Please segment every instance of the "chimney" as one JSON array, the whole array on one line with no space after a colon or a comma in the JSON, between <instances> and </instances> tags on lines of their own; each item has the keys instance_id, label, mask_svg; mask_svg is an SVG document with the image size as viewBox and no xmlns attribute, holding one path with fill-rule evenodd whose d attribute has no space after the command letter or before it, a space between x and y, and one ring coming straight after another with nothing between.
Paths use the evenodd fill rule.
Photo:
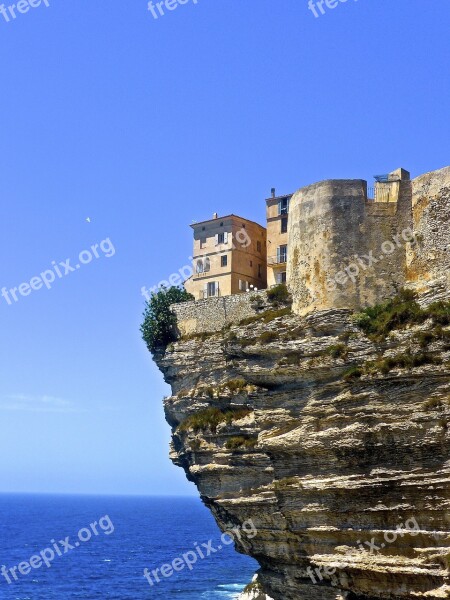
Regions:
<instances>
[{"instance_id":1,"label":"chimney","mask_svg":"<svg viewBox=\"0 0 450 600\"><path fill-rule=\"evenodd\" d=\"M218 219L218 213L214 212L216 213L213 213L213 219L215 219L213 220Z\"/></svg>"},{"instance_id":2,"label":"chimney","mask_svg":"<svg viewBox=\"0 0 450 600\"><path fill-rule=\"evenodd\" d=\"M271 192L272 198L275 198L276 196L276 190L275 188L271 188Z\"/></svg>"}]
</instances>

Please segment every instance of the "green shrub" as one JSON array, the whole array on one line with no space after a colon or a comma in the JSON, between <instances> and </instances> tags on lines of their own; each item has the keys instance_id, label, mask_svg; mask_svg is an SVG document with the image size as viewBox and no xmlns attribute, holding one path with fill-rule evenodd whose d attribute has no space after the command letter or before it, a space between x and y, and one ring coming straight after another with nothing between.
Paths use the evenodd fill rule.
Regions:
<instances>
[{"instance_id":1,"label":"green shrub","mask_svg":"<svg viewBox=\"0 0 450 600\"><path fill-rule=\"evenodd\" d=\"M196 433L199 431L204 431L209 430L213 433L215 433L219 424L224 423L230 425L235 421L243 418L251 414L252 410L245 407L231 410L223 411L217 408L212 407L198 412L188 417L180 424L179 429L180 432L186 432L192 429Z\"/></svg>"},{"instance_id":2,"label":"green shrub","mask_svg":"<svg viewBox=\"0 0 450 600\"><path fill-rule=\"evenodd\" d=\"M284 307L286 308L276 310L274 309L265 311L257 315L243 319L239 323L240 327L258 322L268 323L277 318L291 314L291 307Z\"/></svg>"},{"instance_id":3,"label":"green shrub","mask_svg":"<svg viewBox=\"0 0 450 600\"><path fill-rule=\"evenodd\" d=\"M382 339L390 332L394 330L403 328L411 324L422 323L426 318L416 300L416 295L412 292L408 290L402 290L396 297L376 306L367 308L361 313L355 317L356 324L366 333L378 339Z\"/></svg>"},{"instance_id":4,"label":"green shrub","mask_svg":"<svg viewBox=\"0 0 450 600\"><path fill-rule=\"evenodd\" d=\"M374 339L379 341L392 331L398 329L402 329L410 325L421 324L431 318L436 325L446 325L450 324L450 302L436 302L423 310L417 302L416 294L409 290L401 290L397 296L388 301L373 307L367 308L360 314L355 316L355 322L363 331Z\"/></svg>"},{"instance_id":5,"label":"green shrub","mask_svg":"<svg viewBox=\"0 0 450 600\"><path fill-rule=\"evenodd\" d=\"M147 303L143 315L144 319L140 329L143 338L150 352L154 352L158 350L165 350L167 346L177 338L176 329L176 316L171 309L172 304L194 300L193 296L185 291L183 288L173 286L169 288L162 287L158 291L153 293Z\"/></svg>"},{"instance_id":6,"label":"green shrub","mask_svg":"<svg viewBox=\"0 0 450 600\"><path fill-rule=\"evenodd\" d=\"M224 421L224 415L222 411L217 408L209 408L198 412L190 416L181 423L179 427L179 431L187 431L192 429L196 432L210 429L215 434L218 425Z\"/></svg>"},{"instance_id":7,"label":"green shrub","mask_svg":"<svg viewBox=\"0 0 450 600\"><path fill-rule=\"evenodd\" d=\"M345 371L343 375L343 379L347 382L350 382L360 378L363 374L363 370L361 367L353 366L346 371Z\"/></svg>"},{"instance_id":8,"label":"green shrub","mask_svg":"<svg viewBox=\"0 0 450 600\"><path fill-rule=\"evenodd\" d=\"M237 437L232 437L227 440L225 447L230 450L234 450L243 448L248 449L254 448L257 443L257 438L253 438L246 436L235 436Z\"/></svg>"},{"instance_id":9,"label":"green shrub","mask_svg":"<svg viewBox=\"0 0 450 600\"><path fill-rule=\"evenodd\" d=\"M266 331L268 332L264 332L260 335L259 340L262 344L269 343L270 343L278 339L278 335L276 332L270 331Z\"/></svg>"},{"instance_id":10,"label":"green shrub","mask_svg":"<svg viewBox=\"0 0 450 600\"><path fill-rule=\"evenodd\" d=\"M425 308L424 312L427 316L432 318L434 322L439 325L444 326L450 325L450 302L439 301L432 304L426 309Z\"/></svg>"},{"instance_id":11,"label":"green shrub","mask_svg":"<svg viewBox=\"0 0 450 600\"><path fill-rule=\"evenodd\" d=\"M287 286L284 284L279 284L267 290L267 297L270 303L274 305L285 304L289 302L290 298L289 292Z\"/></svg>"},{"instance_id":12,"label":"green shrub","mask_svg":"<svg viewBox=\"0 0 450 600\"><path fill-rule=\"evenodd\" d=\"M302 352L298 351L291 353L284 357L279 361L279 366L299 365L300 361L303 356Z\"/></svg>"},{"instance_id":13,"label":"green shrub","mask_svg":"<svg viewBox=\"0 0 450 600\"><path fill-rule=\"evenodd\" d=\"M433 334L429 331L422 331L415 334L414 338L420 346L422 348L426 348L430 343L434 341L435 338Z\"/></svg>"},{"instance_id":14,"label":"green shrub","mask_svg":"<svg viewBox=\"0 0 450 600\"><path fill-rule=\"evenodd\" d=\"M332 357L333 358L338 358L345 357L347 354L348 350L346 345L342 343L340 344L332 345L321 352L322 355L328 355Z\"/></svg>"},{"instance_id":15,"label":"green shrub","mask_svg":"<svg viewBox=\"0 0 450 600\"><path fill-rule=\"evenodd\" d=\"M405 352L394 356L381 359L369 365L370 371L374 372L378 371L384 374L388 374L392 369L399 368L410 369L428 364L439 364L443 361L438 357L433 356L429 353L420 353L414 354L409 350Z\"/></svg>"},{"instance_id":16,"label":"green shrub","mask_svg":"<svg viewBox=\"0 0 450 600\"><path fill-rule=\"evenodd\" d=\"M219 391L222 392L228 389L231 393L235 393L239 392L245 388L247 384L247 382L243 379L232 379L219 386Z\"/></svg>"}]
</instances>

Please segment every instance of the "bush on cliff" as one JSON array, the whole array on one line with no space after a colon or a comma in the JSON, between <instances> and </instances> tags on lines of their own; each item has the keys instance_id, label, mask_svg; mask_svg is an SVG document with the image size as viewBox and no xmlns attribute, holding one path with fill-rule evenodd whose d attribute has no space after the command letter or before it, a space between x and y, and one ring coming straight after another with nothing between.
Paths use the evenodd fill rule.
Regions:
<instances>
[{"instance_id":1,"label":"bush on cliff","mask_svg":"<svg viewBox=\"0 0 450 600\"><path fill-rule=\"evenodd\" d=\"M397 296L381 304L372 307L366 308L363 312L356 316L356 324L367 334L377 341L383 340L392 330L403 329L409 326L421 324L431 318L435 325L445 326L450 324L450 302L440 301L432 304L426 308L422 308L418 303L416 294L413 291L404 289L400 291Z\"/></svg>"},{"instance_id":2,"label":"bush on cliff","mask_svg":"<svg viewBox=\"0 0 450 600\"><path fill-rule=\"evenodd\" d=\"M279 284L267 290L267 297L270 303L275 306L279 306L281 304L286 304L290 302L290 297L288 289L285 284Z\"/></svg>"},{"instance_id":3,"label":"bush on cliff","mask_svg":"<svg viewBox=\"0 0 450 600\"><path fill-rule=\"evenodd\" d=\"M160 288L157 292L153 292L146 305L143 315L144 319L140 329L143 338L150 352L154 352L158 350L165 350L168 344L176 340L176 316L171 309L172 304L194 300L193 296L185 291L183 288L173 286L169 288Z\"/></svg>"}]
</instances>

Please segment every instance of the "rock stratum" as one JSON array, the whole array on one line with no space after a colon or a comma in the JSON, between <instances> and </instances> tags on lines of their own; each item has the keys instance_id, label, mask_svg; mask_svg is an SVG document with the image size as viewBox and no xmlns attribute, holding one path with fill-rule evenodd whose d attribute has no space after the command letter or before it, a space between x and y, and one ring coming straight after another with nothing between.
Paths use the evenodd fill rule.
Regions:
<instances>
[{"instance_id":1,"label":"rock stratum","mask_svg":"<svg viewBox=\"0 0 450 600\"><path fill-rule=\"evenodd\" d=\"M406 323L377 340L365 333L354 321L352 309L328 309L301 316L290 311L258 306L259 315L215 333L183 337L154 358L173 392L164 402L166 417L172 428L171 458L194 484L224 532L252 520L258 532L252 539L237 540L237 550L255 558L261 567L257 578L265 594L276 600L327 600L430 599L450 598L449 564L450 550L450 345L448 327L437 324L431 317L415 324ZM437 299L449 300L448 283L417 298L424 308Z\"/></svg>"}]
</instances>

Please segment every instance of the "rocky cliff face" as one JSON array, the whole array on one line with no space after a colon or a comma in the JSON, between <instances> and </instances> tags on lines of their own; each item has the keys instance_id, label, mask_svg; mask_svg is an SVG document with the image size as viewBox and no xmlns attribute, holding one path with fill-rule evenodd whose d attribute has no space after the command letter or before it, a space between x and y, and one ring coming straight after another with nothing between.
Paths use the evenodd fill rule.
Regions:
<instances>
[{"instance_id":1,"label":"rocky cliff face","mask_svg":"<svg viewBox=\"0 0 450 600\"><path fill-rule=\"evenodd\" d=\"M349 310L328 310L301 317L288 310L268 311L262 306L260 315L218 333L181 339L155 358L173 392L164 402L167 419L173 429L171 458L197 486L202 497L224 532L251 519L258 531L254 538L237 540L238 550L255 558L261 566L259 579L265 591L273 600L373 600L377 599L450 598L448 563L450 553L450 429L450 332L432 319L396 330L378 340L368 337L355 323ZM424 306L434 299L431 293L420 300ZM440 296L448 300L448 292L441 289Z\"/></svg>"}]
</instances>

